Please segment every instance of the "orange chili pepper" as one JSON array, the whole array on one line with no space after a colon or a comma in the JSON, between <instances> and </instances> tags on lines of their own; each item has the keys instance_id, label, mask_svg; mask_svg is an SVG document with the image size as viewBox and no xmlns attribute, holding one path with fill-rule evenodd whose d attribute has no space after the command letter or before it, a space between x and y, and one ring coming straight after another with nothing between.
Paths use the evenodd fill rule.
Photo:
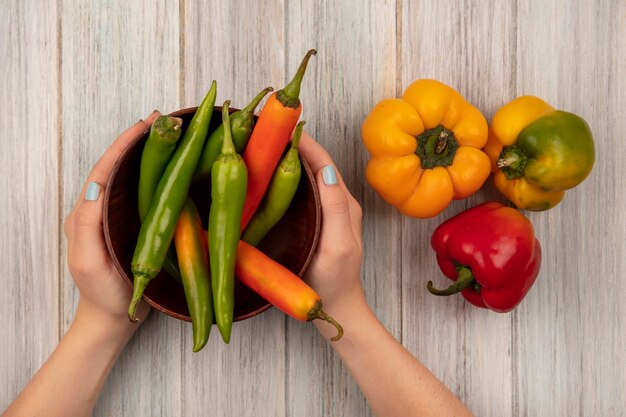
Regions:
<instances>
[{"instance_id":1,"label":"orange chili pepper","mask_svg":"<svg viewBox=\"0 0 626 417\"><path fill-rule=\"evenodd\" d=\"M310 57L316 54L316 49L311 49L306 54L295 76L285 88L274 93L270 96L263 108L243 155L244 160L248 170L248 184L241 222L241 231L245 229L261 202L278 163L289 141L293 130L302 112L302 107L299 97L301 83Z\"/></svg>"},{"instance_id":2,"label":"orange chili pepper","mask_svg":"<svg viewBox=\"0 0 626 417\"><path fill-rule=\"evenodd\" d=\"M289 316L301 321L310 321L316 319L321 319L335 326L339 333L330 340L337 341L343 336L343 330L340 324L322 310L322 302L319 295L309 286L296 275L283 266L273 260L254 247L240 240L238 246L235 274L239 280Z\"/></svg>"}]
</instances>

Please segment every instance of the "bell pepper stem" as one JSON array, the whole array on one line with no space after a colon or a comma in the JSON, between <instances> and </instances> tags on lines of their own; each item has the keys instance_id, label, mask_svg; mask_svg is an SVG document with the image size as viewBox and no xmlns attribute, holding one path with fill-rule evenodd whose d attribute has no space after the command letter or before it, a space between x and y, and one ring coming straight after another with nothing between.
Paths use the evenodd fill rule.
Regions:
<instances>
[{"instance_id":1,"label":"bell pepper stem","mask_svg":"<svg viewBox=\"0 0 626 417\"><path fill-rule=\"evenodd\" d=\"M337 330L337 334L331 338L331 341L338 341L343 335L343 329L341 325L335 320L325 312L322 309L322 304L321 300L317 301L313 308L310 310L307 317L309 321L316 319L320 319L325 321L333 325Z\"/></svg>"},{"instance_id":2,"label":"bell pepper stem","mask_svg":"<svg viewBox=\"0 0 626 417\"><path fill-rule=\"evenodd\" d=\"M526 165L528 161L528 157L515 145L504 147L495 165L500 168L505 175L507 179L516 179L522 176Z\"/></svg>"},{"instance_id":3,"label":"bell pepper stem","mask_svg":"<svg viewBox=\"0 0 626 417\"><path fill-rule=\"evenodd\" d=\"M470 288L475 289L473 290L478 291L480 288L478 283L475 279L472 273L470 268L462 266L457 269L458 271L458 276L456 281L446 289L442 290L434 288L432 281L428 281L427 286L428 291L434 295L441 296L447 296L455 294L460 292L465 289ZM476 286L477 286L478 284L478 290Z\"/></svg>"},{"instance_id":4,"label":"bell pepper stem","mask_svg":"<svg viewBox=\"0 0 626 417\"><path fill-rule=\"evenodd\" d=\"M448 143L448 139L449 135L445 130L442 130L438 137L437 142L435 149L435 154L439 155L440 154L446 149Z\"/></svg>"},{"instance_id":5,"label":"bell pepper stem","mask_svg":"<svg viewBox=\"0 0 626 417\"><path fill-rule=\"evenodd\" d=\"M422 168L429 169L440 166L444 167L452 165L457 150L459 146L458 142L455 137L453 132L441 125L436 126L438 127L426 130L416 137L418 146L415 152L420 159Z\"/></svg>"},{"instance_id":6,"label":"bell pepper stem","mask_svg":"<svg viewBox=\"0 0 626 417\"><path fill-rule=\"evenodd\" d=\"M497 160L497 166L500 168L512 166L520 160L519 156L514 153L510 153Z\"/></svg>"}]
</instances>

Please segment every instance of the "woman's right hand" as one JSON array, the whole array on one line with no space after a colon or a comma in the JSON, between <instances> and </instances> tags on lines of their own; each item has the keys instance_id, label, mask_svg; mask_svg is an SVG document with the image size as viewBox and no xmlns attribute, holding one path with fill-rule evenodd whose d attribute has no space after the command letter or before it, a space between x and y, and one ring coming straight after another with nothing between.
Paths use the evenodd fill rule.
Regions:
<instances>
[{"instance_id":1,"label":"woman's right hand","mask_svg":"<svg viewBox=\"0 0 626 417\"><path fill-rule=\"evenodd\" d=\"M347 189L329 154L315 140L303 132L299 150L315 174L321 201L323 221L318 249L307 271L305 278L321 297L324 310L339 321L346 316L346 312L358 305L365 305L365 298L360 277L362 254L362 211L360 205ZM335 335L330 328L329 335Z\"/></svg>"},{"instance_id":2,"label":"woman's right hand","mask_svg":"<svg viewBox=\"0 0 626 417\"><path fill-rule=\"evenodd\" d=\"M471 416L471 414L455 396L387 331L367 305L360 279L360 271L362 255L361 230L362 209L346 188L328 153L308 135L303 134L299 149L315 173L320 193L323 217L321 235L318 250L307 272L306 279L322 298L324 310L343 326L344 334L340 341L330 344L343 360L367 399L375 415L388 417L416 415L433 416ZM327 339L335 336L336 330L323 320L315 320L314 324Z\"/></svg>"}]
</instances>

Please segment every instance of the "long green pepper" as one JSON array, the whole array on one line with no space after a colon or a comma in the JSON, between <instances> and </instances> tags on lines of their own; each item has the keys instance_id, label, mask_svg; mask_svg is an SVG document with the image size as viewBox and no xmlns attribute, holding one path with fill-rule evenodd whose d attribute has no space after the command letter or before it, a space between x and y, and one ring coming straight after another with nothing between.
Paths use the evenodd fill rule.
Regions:
<instances>
[{"instance_id":1,"label":"long green pepper","mask_svg":"<svg viewBox=\"0 0 626 417\"><path fill-rule=\"evenodd\" d=\"M140 166L140 173L138 189L138 206L140 221L143 222L151 204L154 193L171 157L175 150L182 131L182 119L171 116L159 116L152 125L148 139L143 149ZM181 277L176 260L176 254L171 247L162 266L167 271L169 275L180 281Z\"/></svg>"},{"instance_id":2,"label":"long green pepper","mask_svg":"<svg viewBox=\"0 0 626 417\"><path fill-rule=\"evenodd\" d=\"M256 247L269 231L274 227L287 211L296 192L301 178L301 164L298 153L298 147L305 121L301 121L296 127L291 143L291 146L287 153L280 162L273 176L267 192L261 205L249 223L242 236L242 240Z\"/></svg>"},{"instance_id":3,"label":"long green pepper","mask_svg":"<svg viewBox=\"0 0 626 417\"><path fill-rule=\"evenodd\" d=\"M182 119L171 116L160 116L154 122L151 127L150 133L143 150L141 159L138 192L138 207L140 220L143 221L149 209L154 193L171 157L175 150L177 142L181 135Z\"/></svg>"},{"instance_id":4,"label":"long green pepper","mask_svg":"<svg viewBox=\"0 0 626 417\"><path fill-rule=\"evenodd\" d=\"M223 106L222 117L224 128L224 140L222 146L221 153L213 165L211 172L211 195L212 199L209 217L208 239L209 243L209 257L216 324L225 343L229 343L232 326L234 307L234 272L238 242L240 237L240 223L246 194L247 180L247 169L242 157L237 153L232 140L230 120L228 109L231 101L226 101Z\"/></svg>"},{"instance_id":5,"label":"long green pepper","mask_svg":"<svg viewBox=\"0 0 626 417\"><path fill-rule=\"evenodd\" d=\"M185 133L181 142L167 166L154 194L153 201L142 224L132 262L132 270L134 277L134 284L133 295L128 310L129 320L135 321L136 308L148 283L160 272L173 237L175 227L187 196L192 177L201 154L203 146L207 136L216 96L216 83L214 80L210 89L191 121Z\"/></svg>"},{"instance_id":6,"label":"long green pepper","mask_svg":"<svg viewBox=\"0 0 626 417\"><path fill-rule=\"evenodd\" d=\"M232 140L237 153L242 153L252 133L254 125L254 111L261 101L269 92L273 91L273 87L267 87L256 95L252 101L241 110L233 113L230 117ZM207 178L211 176L211 169L213 164L221 153L222 146L224 139L224 124L220 125L207 139L201 158L194 174L194 180Z\"/></svg>"},{"instance_id":7,"label":"long green pepper","mask_svg":"<svg viewBox=\"0 0 626 417\"><path fill-rule=\"evenodd\" d=\"M213 322L213 304L210 280L208 259L205 245L201 220L193 201L188 197L179 218L176 228L174 239L187 304L192 322L193 336L193 351L198 352L206 345Z\"/></svg>"}]
</instances>

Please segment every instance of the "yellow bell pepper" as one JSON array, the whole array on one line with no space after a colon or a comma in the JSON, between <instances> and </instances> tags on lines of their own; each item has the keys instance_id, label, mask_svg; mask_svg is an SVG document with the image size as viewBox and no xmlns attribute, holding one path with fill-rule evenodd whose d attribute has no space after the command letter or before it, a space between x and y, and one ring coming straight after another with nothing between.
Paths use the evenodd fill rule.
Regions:
<instances>
[{"instance_id":1,"label":"yellow bell pepper","mask_svg":"<svg viewBox=\"0 0 626 417\"><path fill-rule=\"evenodd\" d=\"M519 208L537 211L553 208L563 199L565 190L575 187L587 177L593 167L595 156L593 139L587 123L577 115L555 109L543 100L533 96L522 96L510 102L497 111L492 120L487 144L484 149L491 161L495 187Z\"/></svg>"},{"instance_id":2,"label":"yellow bell pepper","mask_svg":"<svg viewBox=\"0 0 626 417\"><path fill-rule=\"evenodd\" d=\"M487 141L488 127L484 116L455 90L435 80L418 80L409 86L400 99L386 99L377 104L362 124L362 139L371 156L366 168L366 176L369 183L384 199L403 213L413 217L424 218L435 216L446 208L452 200L465 198L477 191L483 185L490 173L490 160L481 150Z\"/></svg>"}]
</instances>

